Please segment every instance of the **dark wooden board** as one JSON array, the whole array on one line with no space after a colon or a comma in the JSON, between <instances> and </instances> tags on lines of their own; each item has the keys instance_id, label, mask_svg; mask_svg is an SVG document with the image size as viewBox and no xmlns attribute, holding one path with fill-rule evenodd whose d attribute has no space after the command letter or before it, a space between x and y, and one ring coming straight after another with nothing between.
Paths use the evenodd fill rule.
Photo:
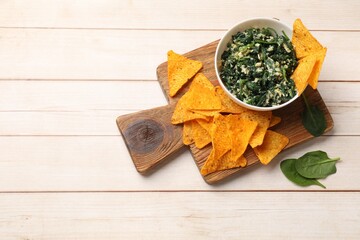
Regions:
<instances>
[{"instance_id":1,"label":"dark wooden board","mask_svg":"<svg viewBox=\"0 0 360 240\"><path fill-rule=\"evenodd\" d=\"M171 99L168 95L167 62L158 65L157 74L159 82L168 101L169 105L122 116L117 118L117 125L123 137L135 166L139 173L146 173L155 166L168 159L168 156L185 146L182 142L182 125L172 125L170 121L176 103L181 96L186 92L190 82L182 88L176 96ZM314 137L305 130L301 121L301 114L304 109L304 101L299 97L296 101L284 108L273 112L273 114L282 118L281 123L277 125L272 129L289 137L289 143L285 149L292 147ZM203 67L201 71L214 85L218 85L218 81L215 74L214 59L215 52L218 41L216 41L184 54L184 55L192 59L198 60L203 63ZM210 184L214 184L259 162L259 161L250 146L244 154L248 161L248 165L244 168L240 168L225 170L213 173L203 177L206 182ZM333 128L333 120L325 104L318 91L307 88L304 94L306 95L310 103L318 106L325 114L327 125L326 132ZM194 145L190 145L190 150L197 166L200 170L209 155L211 148L211 144L202 149L197 149Z\"/></svg>"},{"instance_id":2,"label":"dark wooden board","mask_svg":"<svg viewBox=\"0 0 360 240\"><path fill-rule=\"evenodd\" d=\"M274 111L273 114L282 118L282 122L273 128L272 129L287 136L290 140L285 149L289 148L314 137L302 126L301 115L304 109L304 103L301 97L298 99L286 107L282 109ZM219 41L215 41L192 51L184 54L186 57L200 61L203 63L203 69L200 71L215 85L219 84L215 74L214 59L216 48ZM216 172L203 177L207 183L212 184L224 179L253 165L259 162L259 161L251 148L248 148L244 155L248 161L247 167L227 170ZM318 106L325 114L327 125L325 132L327 132L333 128L333 120L319 92L308 87L304 93L307 97L310 103ZM182 89L180 91L173 99L168 96L167 66L167 61L158 66L157 71L158 80L170 104L175 104L180 97L186 92L189 84ZM195 145L191 145L190 149L196 164L200 170L209 155L212 146L210 145L202 149L197 149Z\"/></svg>"}]
</instances>

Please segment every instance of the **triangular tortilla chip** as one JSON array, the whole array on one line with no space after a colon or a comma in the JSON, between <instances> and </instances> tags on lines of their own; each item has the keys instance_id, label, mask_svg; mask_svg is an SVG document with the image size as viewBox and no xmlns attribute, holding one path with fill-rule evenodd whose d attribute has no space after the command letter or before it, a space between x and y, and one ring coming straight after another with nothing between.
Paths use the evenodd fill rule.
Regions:
<instances>
[{"instance_id":1,"label":"triangular tortilla chip","mask_svg":"<svg viewBox=\"0 0 360 240\"><path fill-rule=\"evenodd\" d=\"M183 133L182 138L184 145L189 145L194 142L193 136L193 132L192 127L193 129L193 124L194 120L192 121L188 121L184 123L183 128L182 135Z\"/></svg>"},{"instance_id":2,"label":"triangular tortilla chip","mask_svg":"<svg viewBox=\"0 0 360 240\"><path fill-rule=\"evenodd\" d=\"M212 90L214 89L214 86L208 78L202 73L197 73L193 79L190 87L189 91L192 90L191 88L196 85L199 85L209 89Z\"/></svg>"},{"instance_id":3,"label":"triangular tortilla chip","mask_svg":"<svg viewBox=\"0 0 360 240\"><path fill-rule=\"evenodd\" d=\"M310 55L306 57L300 60L299 59L298 65L293 73L291 77L294 80L297 91L299 96L300 96L307 86L309 77L315 64L317 59L315 55Z\"/></svg>"},{"instance_id":4,"label":"triangular tortilla chip","mask_svg":"<svg viewBox=\"0 0 360 240\"><path fill-rule=\"evenodd\" d=\"M189 79L191 79L202 67L202 63L198 61L189 59L170 50L167 55L168 55L168 74L169 92L169 96L173 97Z\"/></svg>"},{"instance_id":5,"label":"triangular tortilla chip","mask_svg":"<svg viewBox=\"0 0 360 240\"><path fill-rule=\"evenodd\" d=\"M223 155L220 159L216 160L214 157L214 151L211 151L208 159L205 163L201 169L201 174L204 176L211 173L222 170L230 169L233 168L246 166L247 162L246 158L243 156L235 160L231 158L231 154L230 151Z\"/></svg>"},{"instance_id":6,"label":"triangular tortilla chip","mask_svg":"<svg viewBox=\"0 0 360 240\"><path fill-rule=\"evenodd\" d=\"M226 152L230 150L231 146L231 138L230 134L229 129L228 119L222 115L218 114L220 115L215 116L213 120L213 125L211 130L210 131L214 153L214 159L216 160L223 156Z\"/></svg>"},{"instance_id":7,"label":"triangular tortilla chip","mask_svg":"<svg viewBox=\"0 0 360 240\"><path fill-rule=\"evenodd\" d=\"M196 119L197 122L206 130L209 135L213 134L211 133L211 129L213 125L213 119L211 118L209 119Z\"/></svg>"},{"instance_id":8,"label":"triangular tortilla chip","mask_svg":"<svg viewBox=\"0 0 360 240\"><path fill-rule=\"evenodd\" d=\"M221 108L221 102L218 96L215 95L215 91L198 84L194 85L192 85L190 90L188 92L191 96L191 104L189 104L189 109L192 110L220 110Z\"/></svg>"},{"instance_id":9,"label":"triangular tortilla chip","mask_svg":"<svg viewBox=\"0 0 360 240\"><path fill-rule=\"evenodd\" d=\"M208 117L212 117L220 113L220 110L197 110L195 109L191 111L193 111L193 112L201 114Z\"/></svg>"},{"instance_id":10,"label":"triangular tortilla chip","mask_svg":"<svg viewBox=\"0 0 360 240\"><path fill-rule=\"evenodd\" d=\"M189 104L191 104L192 94L188 92L186 92L178 101L177 103L171 119L171 123L174 124L184 123L184 122L196 119L206 119L207 117L201 114L195 113L190 110L189 109Z\"/></svg>"},{"instance_id":11,"label":"triangular tortilla chip","mask_svg":"<svg viewBox=\"0 0 360 240\"><path fill-rule=\"evenodd\" d=\"M293 32L292 39L291 41L295 49L296 55L298 59L300 59L323 49L323 46L318 42L316 38L314 38L307 28L304 25L300 19L296 19L293 25Z\"/></svg>"},{"instance_id":12,"label":"triangular tortilla chip","mask_svg":"<svg viewBox=\"0 0 360 240\"><path fill-rule=\"evenodd\" d=\"M221 112L239 114L245 111L247 111L247 109L242 107L233 101L224 91L220 86L216 86L215 88L215 92L219 97L221 101L222 105Z\"/></svg>"},{"instance_id":13,"label":"triangular tortilla chip","mask_svg":"<svg viewBox=\"0 0 360 240\"><path fill-rule=\"evenodd\" d=\"M197 148L200 149L204 147L210 143L211 141L211 137L208 131L201 126L198 122L197 120L193 120L185 122L184 121L182 137L184 145L189 145L193 143L194 143ZM202 121L207 122L206 120L202 120Z\"/></svg>"},{"instance_id":14,"label":"triangular tortilla chip","mask_svg":"<svg viewBox=\"0 0 360 240\"><path fill-rule=\"evenodd\" d=\"M257 122L258 124L255 130L255 131L251 137L249 143L251 146L253 148L262 144L264 137L269 126L271 120L272 112L270 111L255 111L249 110L247 111L242 113L238 115L240 119L245 119L251 121Z\"/></svg>"},{"instance_id":15,"label":"triangular tortilla chip","mask_svg":"<svg viewBox=\"0 0 360 240\"><path fill-rule=\"evenodd\" d=\"M323 48L323 49L313 54L316 56L316 62L310 75L308 79L308 83L313 89L317 89L318 81L318 80L322 66L325 56L326 56L327 48Z\"/></svg>"},{"instance_id":16,"label":"triangular tortilla chip","mask_svg":"<svg viewBox=\"0 0 360 240\"><path fill-rule=\"evenodd\" d=\"M272 114L271 122L270 120L269 128L274 126L280 123L281 122L281 118L277 116L273 115Z\"/></svg>"},{"instance_id":17,"label":"triangular tortilla chip","mask_svg":"<svg viewBox=\"0 0 360 240\"><path fill-rule=\"evenodd\" d=\"M258 124L256 121L251 121L247 119L242 119L237 115L228 115L230 127L230 132L232 141L231 152L231 156L232 160L236 161L238 159L243 155L256 128Z\"/></svg>"},{"instance_id":18,"label":"triangular tortilla chip","mask_svg":"<svg viewBox=\"0 0 360 240\"><path fill-rule=\"evenodd\" d=\"M202 127L197 121L194 121L193 123L193 127L192 129L193 133L192 133L195 145L198 149L201 149L210 143L211 143L211 137L207 130Z\"/></svg>"},{"instance_id":19,"label":"triangular tortilla chip","mask_svg":"<svg viewBox=\"0 0 360 240\"><path fill-rule=\"evenodd\" d=\"M269 129L266 133L264 140L262 145L255 148L254 147L254 151L261 163L266 165L288 144L289 140L286 136L270 130Z\"/></svg>"}]
</instances>

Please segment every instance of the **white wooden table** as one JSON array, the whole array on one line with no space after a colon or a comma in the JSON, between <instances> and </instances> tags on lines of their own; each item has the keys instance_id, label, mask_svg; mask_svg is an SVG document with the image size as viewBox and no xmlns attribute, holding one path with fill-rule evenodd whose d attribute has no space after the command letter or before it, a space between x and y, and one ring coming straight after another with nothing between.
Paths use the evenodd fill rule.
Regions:
<instances>
[{"instance_id":1,"label":"white wooden table","mask_svg":"<svg viewBox=\"0 0 360 240\"><path fill-rule=\"evenodd\" d=\"M356 0L340 1L335 0L273 1L221 1L75 0L1 0L0 6L0 239L210 239L360 239L360 233L360 80L360 2ZM220 38L226 29L241 20L257 16L278 18L290 25L299 16L321 43L329 48L320 78L319 90L333 117L336 126L330 133L283 152L269 165L255 167L222 184L211 186L204 182L188 150L184 149L146 178L137 173L115 123L116 116L167 104L156 78L156 67L166 60L166 52L171 49L180 53L184 53ZM328 152L331 157L341 156L337 173L322 181L328 188L323 190L317 186L302 188L291 183L281 173L279 163L282 159L302 156L305 152L319 149Z\"/></svg>"}]
</instances>

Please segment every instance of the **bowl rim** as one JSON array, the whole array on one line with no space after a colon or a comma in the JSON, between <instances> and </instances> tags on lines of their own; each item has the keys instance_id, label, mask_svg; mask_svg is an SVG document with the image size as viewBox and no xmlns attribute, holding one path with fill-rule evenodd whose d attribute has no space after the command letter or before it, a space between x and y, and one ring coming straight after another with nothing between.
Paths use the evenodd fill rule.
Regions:
<instances>
[{"instance_id":1,"label":"bowl rim","mask_svg":"<svg viewBox=\"0 0 360 240\"><path fill-rule=\"evenodd\" d=\"M215 53L214 65L215 69L216 76L221 87L230 98L238 104L248 109L259 111L270 111L285 107L297 99L299 95L296 89L296 95L292 98L286 102L282 103L282 104L269 107L261 107L253 105L246 103L239 99L230 92L224 84L220 77L219 70L221 64L217 63L219 58L221 62L221 57L223 50L220 54L220 49L224 44L228 44L229 40L226 40L226 38L234 34L230 34L237 29L239 29L244 25L250 22L271 22L277 24L282 27L286 30L291 33L289 37L291 38L292 32L292 28L278 19L274 18L256 17L258 18L249 18L241 21L237 23L227 30L222 37L218 43ZM242 30L237 30L238 32Z\"/></svg>"}]
</instances>

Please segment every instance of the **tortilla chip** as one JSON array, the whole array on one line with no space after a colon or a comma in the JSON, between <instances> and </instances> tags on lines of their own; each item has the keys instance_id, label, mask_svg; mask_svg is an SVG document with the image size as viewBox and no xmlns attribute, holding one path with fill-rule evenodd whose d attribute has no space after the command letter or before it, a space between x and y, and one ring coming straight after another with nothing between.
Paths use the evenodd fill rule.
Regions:
<instances>
[{"instance_id":1,"label":"tortilla chip","mask_svg":"<svg viewBox=\"0 0 360 240\"><path fill-rule=\"evenodd\" d=\"M215 92L217 96L219 96L220 99L222 104L221 112L228 113L239 114L245 111L247 111L247 109L242 107L233 101L224 91L220 86L216 86L215 88Z\"/></svg>"},{"instance_id":2,"label":"tortilla chip","mask_svg":"<svg viewBox=\"0 0 360 240\"><path fill-rule=\"evenodd\" d=\"M208 117L212 117L220 113L220 110L199 110L193 109L195 110L191 110L196 113L201 114Z\"/></svg>"},{"instance_id":3,"label":"tortilla chip","mask_svg":"<svg viewBox=\"0 0 360 240\"><path fill-rule=\"evenodd\" d=\"M272 114L271 122L270 120L269 128L274 126L280 123L281 122L281 118L277 116L273 115Z\"/></svg>"},{"instance_id":4,"label":"tortilla chip","mask_svg":"<svg viewBox=\"0 0 360 240\"><path fill-rule=\"evenodd\" d=\"M223 156L226 152L230 150L231 146L231 138L229 132L229 127L228 118L224 117L224 116L219 114L214 117L213 121L213 125L211 129L210 128L210 133L212 141L212 144L214 152L214 160L217 160Z\"/></svg>"},{"instance_id":5,"label":"tortilla chip","mask_svg":"<svg viewBox=\"0 0 360 240\"><path fill-rule=\"evenodd\" d=\"M211 134L211 129L213 125L213 119L211 118L209 119L196 119L196 120L207 132L211 137L212 132Z\"/></svg>"},{"instance_id":6,"label":"tortilla chip","mask_svg":"<svg viewBox=\"0 0 360 240\"><path fill-rule=\"evenodd\" d=\"M220 110L221 108L221 101L219 97L215 94L215 91L213 86L211 82L202 74L197 74L193 80L190 87L188 92L191 96L189 100L189 109L192 110Z\"/></svg>"},{"instance_id":7,"label":"tortilla chip","mask_svg":"<svg viewBox=\"0 0 360 240\"><path fill-rule=\"evenodd\" d=\"M168 74L169 92L169 96L173 97L182 87L190 79L203 67L201 62L189 59L170 50L167 55L168 55Z\"/></svg>"},{"instance_id":8,"label":"tortilla chip","mask_svg":"<svg viewBox=\"0 0 360 240\"><path fill-rule=\"evenodd\" d=\"M171 123L174 124L184 123L184 122L196 119L206 119L207 117L203 115L194 112L188 109L192 101L192 94L188 92L186 92L178 101L171 119Z\"/></svg>"},{"instance_id":9,"label":"tortilla chip","mask_svg":"<svg viewBox=\"0 0 360 240\"><path fill-rule=\"evenodd\" d=\"M210 143L211 143L211 137L207 130L200 125L197 121L192 121L192 135L195 145L198 149L201 149Z\"/></svg>"},{"instance_id":10,"label":"tortilla chip","mask_svg":"<svg viewBox=\"0 0 360 240\"><path fill-rule=\"evenodd\" d=\"M302 93L305 89L308 84L308 80L311 73L316 62L316 55L310 55L306 57L300 60L299 59L298 65L293 73L291 77L294 81L297 89L298 95L301 95Z\"/></svg>"},{"instance_id":11,"label":"tortilla chip","mask_svg":"<svg viewBox=\"0 0 360 240\"><path fill-rule=\"evenodd\" d=\"M286 136L283 135L270 130L269 129L266 133L264 140L262 145L255 148L254 147L254 151L261 163L266 165L288 144L289 140Z\"/></svg>"},{"instance_id":12,"label":"tortilla chip","mask_svg":"<svg viewBox=\"0 0 360 240\"><path fill-rule=\"evenodd\" d=\"M323 47L312 35L309 31L304 25L300 19L296 19L293 25L293 32L292 39L291 41L295 49L295 52L298 59L300 59L323 49Z\"/></svg>"},{"instance_id":13,"label":"tortilla chip","mask_svg":"<svg viewBox=\"0 0 360 240\"><path fill-rule=\"evenodd\" d=\"M201 86L209 89L212 90L214 89L214 86L206 76L202 73L197 73L193 79L192 83L190 87L189 91L192 90L192 86L199 85Z\"/></svg>"},{"instance_id":14,"label":"tortilla chip","mask_svg":"<svg viewBox=\"0 0 360 240\"><path fill-rule=\"evenodd\" d=\"M318 80L322 66L325 56L326 56L327 48L323 48L323 49L313 54L316 56L316 62L310 75L308 79L308 83L313 89L317 89Z\"/></svg>"},{"instance_id":15,"label":"tortilla chip","mask_svg":"<svg viewBox=\"0 0 360 240\"><path fill-rule=\"evenodd\" d=\"M182 138L184 145L189 145L194 142L193 135L193 121L188 121L184 123L183 127Z\"/></svg>"},{"instance_id":16,"label":"tortilla chip","mask_svg":"<svg viewBox=\"0 0 360 240\"><path fill-rule=\"evenodd\" d=\"M243 156L235 160L231 158L231 156L230 151L225 154L218 160L217 161L214 157L214 151L211 151L211 152L208 159L205 163L201 169L201 174L205 176L206 175L217 171L229 169L239 167L246 166L247 161L245 157Z\"/></svg>"},{"instance_id":17,"label":"tortilla chip","mask_svg":"<svg viewBox=\"0 0 360 240\"><path fill-rule=\"evenodd\" d=\"M252 121L259 123L258 124L255 130L255 131L251 137L249 143L251 146L253 148L262 144L264 137L269 126L271 120L272 112L270 111L255 111L249 110L240 114L239 115L240 118Z\"/></svg>"},{"instance_id":18,"label":"tortilla chip","mask_svg":"<svg viewBox=\"0 0 360 240\"><path fill-rule=\"evenodd\" d=\"M246 150L250 140L258 124L256 121L251 121L247 119L243 119L238 115L229 115L230 131L232 141L231 152L231 157L234 161L238 159L243 155ZM243 167L246 165L242 166Z\"/></svg>"},{"instance_id":19,"label":"tortilla chip","mask_svg":"<svg viewBox=\"0 0 360 240\"><path fill-rule=\"evenodd\" d=\"M191 91L190 89L188 93L191 95L191 99L189 99L189 109L192 110L220 110L221 108L221 102L219 98L215 95L215 91L207 88L205 88L200 85L193 85Z\"/></svg>"}]
</instances>

